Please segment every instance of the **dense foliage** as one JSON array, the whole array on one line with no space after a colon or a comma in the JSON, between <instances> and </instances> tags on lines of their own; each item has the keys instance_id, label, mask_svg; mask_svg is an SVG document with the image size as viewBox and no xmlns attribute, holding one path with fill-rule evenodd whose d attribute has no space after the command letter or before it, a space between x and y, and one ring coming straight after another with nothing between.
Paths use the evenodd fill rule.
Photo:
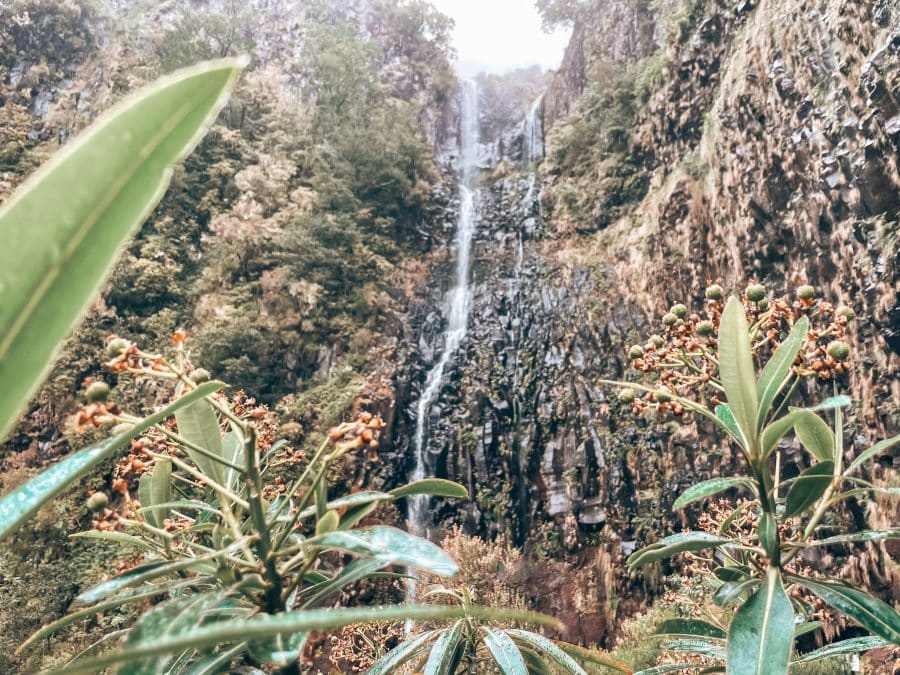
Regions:
<instances>
[{"instance_id":1,"label":"dense foliage","mask_svg":"<svg viewBox=\"0 0 900 675\"><path fill-rule=\"evenodd\" d=\"M900 538L898 529L845 531L831 515L849 500L879 492L897 494L895 489L878 487L855 475L866 462L900 442L900 436L877 443L845 465L842 407L851 403L845 395L828 398L813 408L789 407L794 393L804 378L837 383L851 354L841 337L854 312L817 300L813 286L799 286L796 302L769 298L765 286L752 283L739 298L726 299L720 285L707 288L707 319L678 303L661 320L666 332L628 350L636 367L660 378L655 386L628 384L619 396L639 412L652 408L679 416L692 413L708 420L742 450L748 474L713 478L688 488L674 503L677 510L727 490L751 491L751 499L741 499L713 531L699 530L677 533L636 551L627 562L635 570L681 553L712 550L712 555L701 559L715 590L715 602L723 609L711 617L668 620L658 627L658 635L671 639L667 649L699 656L712 666L726 663L729 673L787 673L790 662L803 663L900 642L900 615L894 608L862 590L828 576L828 570L813 569L813 558L802 555L811 548ZM822 626L822 603L846 615L875 635L854 637L792 659L795 639ZM798 475L783 477L782 439L793 431L808 454L810 466ZM834 412L834 431L819 411Z\"/></svg>"}]
</instances>

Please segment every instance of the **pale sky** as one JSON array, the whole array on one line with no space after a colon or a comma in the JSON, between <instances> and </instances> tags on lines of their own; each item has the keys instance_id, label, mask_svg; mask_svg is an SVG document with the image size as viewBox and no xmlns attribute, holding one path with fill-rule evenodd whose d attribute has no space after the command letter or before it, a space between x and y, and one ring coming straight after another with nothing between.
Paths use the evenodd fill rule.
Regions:
<instances>
[{"instance_id":1,"label":"pale sky","mask_svg":"<svg viewBox=\"0 0 900 675\"><path fill-rule=\"evenodd\" d=\"M547 34L542 31L540 18L532 0L431 0L432 4L456 21L454 40L460 62L460 70L484 69L496 72L502 72L516 67L538 64L547 68L556 68L560 63L568 38L568 31Z\"/></svg>"}]
</instances>

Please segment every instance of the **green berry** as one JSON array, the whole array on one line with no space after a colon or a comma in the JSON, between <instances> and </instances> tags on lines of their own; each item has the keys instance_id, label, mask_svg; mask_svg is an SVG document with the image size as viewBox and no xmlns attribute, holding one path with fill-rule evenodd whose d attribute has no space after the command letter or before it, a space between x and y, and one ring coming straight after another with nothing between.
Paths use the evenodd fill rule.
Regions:
<instances>
[{"instance_id":1,"label":"green berry","mask_svg":"<svg viewBox=\"0 0 900 675\"><path fill-rule=\"evenodd\" d=\"M678 318L675 314L671 313L666 313L662 318L662 323L666 326L671 326L677 323Z\"/></svg>"},{"instance_id":2,"label":"green berry","mask_svg":"<svg viewBox=\"0 0 900 675\"><path fill-rule=\"evenodd\" d=\"M103 381L95 381L89 385L86 391L86 397L89 402L102 402L107 400L110 390L109 386Z\"/></svg>"},{"instance_id":3,"label":"green berry","mask_svg":"<svg viewBox=\"0 0 900 675\"><path fill-rule=\"evenodd\" d=\"M622 403L630 403L634 401L635 395L634 390L629 388L622 388L618 393L618 400Z\"/></svg>"},{"instance_id":4,"label":"green berry","mask_svg":"<svg viewBox=\"0 0 900 675\"><path fill-rule=\"evenodd\" d=\"M209 371L203 368L199 368L192 371L189 375L189 377L194 383L199 384L209 381L211 378Z\"/></svg>"},{"instance_id":5,"label":"green berry","mask_svg":"<svg viewBox=\"0 0 900 675\"><path fill-rule=\"evenodd\" d=\"M719 285L715 284L710 286L706 289L705 294L707 299L716 301L720 301L724 299L724 289Z\"/></svg>"},{"instance_id":6,"label":"green berry","mask_svg":"<svg viewBox=\"0 0 900 675\"><path fill-rule=\"evenodd\" d=\"M85 504L88 509L89 510L94 513L98 513L104 510L107 506L109 501L107 495L102 492L96 492L87 499Z\"/></svg>"},{"instance_id":7,"label":"green berry","mask_svg":"<svg viewBox=\"0 0 900 675\"><path fill-rule=\"evenodd\" d=\"M654 335L650 337L650 342L654 347L659 348L665 344L665 340L661 336L657 335Z\"/></svg>"},{"instance_id":8,"label":"green berry","mask_svg":"<svg viewBox=\"0 0 900 675\"><path fill-rule=\"evenodd\" d=\"M766 287L761 284L751 284L745 289L745 293L749 301L757 303L764 299L766 295Z\"/></svg>"},{"instance_id":9,"label":"green berry","mask_svg":"<svg viewBox=\"0 0 900 675\"><path fill-rule=\"evenodd\" d=\"M826 349L828 355L837 361L844 361L850 356L850 346L842 341L836 340L829 343Z\"/></svg>"},{"instance_id":10,"label":"green berry","mask_svg":"<svg viewBox=\"0 0 900 675\"><path fill-rule=\"evenodd\" d=\"M108 358L115 358L121 355L122 351L128 348L130 344L128 341L122 338L116 337L107 344L106 349L106 354Z\"/></svg>"},{"instance_id":11,"label":"green berry","mask_svg":"<svg viewBox=\"0 0 900 675\"><path fill-rule=\"evenodd\" d=\"M654 400L660 403L667 403L671 401L672 397L670 393L666 391L662 390L658 390L653 393Z\"/></svg>"},{"instance_id":12,"label":"green berry","mask_svg":"<svg viewBox=\"0 0 900 675\"><path fill-rule=\"evenodd\" d=\"M703 337L707 337L713 335L715 330L714 324L711 321L705 320L700 322L696 325L695 332L697 336Z\"/></svg>"},{"instance_id":13,"label":"green berry","mask_svg":"<svg viewBox=\"0 0 900 675\"><path fill-rule=\"evenodd\" d=\"M812 300L815 298L816 292L814 287L810 285L803 285L798 287L796 293L798 298L802 300Z\"/></svg>"},{"instance_id":14,"label":"green berry","mask_svg":"<svg viewBox=\"0 0 900 675\"><path fill-rule=\"evenodd\" d=\"M680 319L684 319L687 315L689 309L683 304L679 303L671 306L670 312Z\"/></svg>"},{"instance_id":15,"label":"green berry","mask_svg":"<svg viewBox=\"0 0 900 675\"><path fill-rule=\"evenodd\" d=\"M769 301L766 297L756 303L758 309L762 311L768 310L769 306Z\"/></svg>"},{"instance_id":16,"label":"green berry","mask_svg":"<svg viewBox=\"0 0 900 675\"><path fill-rule=\"evenodd\" d=\"M851 308L846 306L842 306L837 310L837 314L842 317L849 321L855 319L856 315L854 310Z\"/></svg>"}]
</instances>

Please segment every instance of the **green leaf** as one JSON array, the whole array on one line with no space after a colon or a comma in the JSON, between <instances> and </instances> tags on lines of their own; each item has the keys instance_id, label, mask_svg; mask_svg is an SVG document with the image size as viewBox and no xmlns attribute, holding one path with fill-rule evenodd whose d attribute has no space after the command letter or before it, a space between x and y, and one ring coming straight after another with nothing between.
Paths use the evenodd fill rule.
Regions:
<instances>
[{"instance_id":1,"label":"green leaf","mask_svg":"<svg viewBox=\"0 0 900 675\"><path fill-rule=\"evenodd\" d=\"M528 675L527 667L521 653L515 643L504 631L483 627L484 643L491 654L502 675Z\"/></svg>"},{"instance_id":2,"label":"green leaf","mask_svg":"<svg viewBox=\"0 0 900 675\"><path fill-rule=\"evenodd\" d=\"M632 675L632 669L627 665L613 658L606 653L595 650L588 649L566 642L556 642L555 645L562 651L575 659L580 663L590 666L600 666L604 668Z\"/></svg>"},{"instance_id":3,"label":"green leaf","mask_svg":"<svg viewBox=\"0 0 900 675\"><path fill-rule=\"evenodd\" d=\"M26 483L0 499L0 541L13 533L44 504L124 445L140 435L149 428L166 419L182 407L225 386L222 382L208 382L195 389L157 413L147 417L127 432L102 442L96 446L81 450L67 457Z\"/></svg>"},{"instance_id":4,"label":"green leaf","mask_svg":"<svg viewBox=\"0 0 900 675\"><path fill-rule=\"evenodd\" d=\"M833 461L834 457L835 439L834 434L824 420L814 413L805 410L805 414L799 415L794 424L794 428L804 448L820 461Z\"/></svg>"},{"instance_id":5,"label":"green leaf","mask_svg":"<svg viewBox=\"0 0 900 675\"><path fill-rule=\"evenodd\" d=\"M243 457L244 441L239 431L233 428L232 430L225 434L222 440L222 456L230 463L237 466L243 466L245 462ZM241 476L240 472L229 466L224 468L224 486L230 490L234 491L237 489Z\"/></svg>"},{"instance_id":6,"label":"green leaf","mask_svg":"<svg viewBox=\"0 0 900 675\"><path fill-rule=\"evenodd\" d=\"M465 618L528 623L558 627L558 622L550 617L529 612L457 606L417 606L401 605L319 609L308 611L298 611L230 620L196 628L188 634L161 638L136 647L125 648L88 660L66 665L66 675L98 672L104 667L141 658L179 652L185 649L201 649L231 642L261 639L280 634L314 631L321 632L354 624L408 620L419 622L450 620ZM394 671L388 669L369 672L385 673Z\"/></svg>"},{"instance_id":7,"label":"green leaf","mask_svg":"<svg viewBox=\"0 0 900 675\"><path fill-rule=\"evenodd\" d=\"M770 513L763 513L759 522L759 540L769 559L776 563L780 560L780 543L778 531L778 524L774 515Z\"/></svg>"},{"instance_id":8,"label":"green leaf","mask_svg":"<svg viewBox=\"0 0 900 675\"><path fill-rule=\"evenodd\" d=\"M391 494L375 491L364 491L353 493L327 502L326 509L338 511L345 508L350 509L357 506L372 504L388 501L392 501L394 498ZM302 520L308 518L316 514L316 507L312 506L303 510L299 517Z\"/></svg>"},{"instance_id":9,"label":"green leaf","mask_svg":"<svg viewBox=\"0 0 900 675\"><path fill-rule=\"evenodd\" d=\"M316 535L322 535L333 531L337 529L340 522L340 518L337 512L333 510L329 510L324 515L316 524Z\"/></svg>"},{"instance_id":10,"label":"green leaf","mask_svg":"<svg viewBox=\"0 0 900 675\"><path fill-rule=\"evenodd\" d=\"M639 568L651 563L667 558L682 552L701 550L734 543L732 539L719 537L700 531L690 531L669 536L634 553L628 558L628 567Z\"/></svg>"},{"instance_id":11,"label":"green leaf","mask_svg":"<svg viewBox=\"0 0 900 675\"><path fill-rule=\"evenodd\" d=\"M663 651L684 652L715 659L722 660L725 658L725 652L720 642L711 642L707 640L694 638L683 638L674 640L662 642L660 646Z\"/></svg>"},{"instance_id":12,"label":"green leaf","mask_svg":"<svg viewBox=\"0 0 900 675\"><path fill-rule=\"evenodd\" d=\"M389 675L395 672L398 668L421 652L429 640L433 638L438 631L433 630L421 634L411 639L404 642L386 654L380 659L367 671L367 675Z\"/></svg>"},{"instance_id":13,"label":"green leaf","mask_svg":"<svg viewBox=\"0 0 900 675\"><path fill-rule=\"evenodd\" d=\"M739 582L747 579L750 571L750 568L746 566L720 566L713 569L713 574L720 580L724 582Z\"/></svg>"},{"instance_id":14,"label":"green leaf","mask_svg":"<svg viewBox=\"0 0 900 675\"><path fill-rule=\"evenodd\" d=\"M723 607L727 607L737 603L744 594L748 592L753 592L760 583L760 579L750 579L743 582L731 581L722 584L715 593L714 600L716 604Z\"/></svg>"},{"instance_id":15,"label":"green leaf","mask_svg":"<svg viewBox=\"0 0 900 675\"><path fill-rule=\"evenodd\" d=\"M138 487L138 500L141 505L152 505L151 488L151 483L152 477L150 473L146 472L140 476ZM158 527L158 521L155 512L148 512L145 516L146 521L152 526Z\"/></svg>"},{"instance_id":16,"label":"green leaf","mask_svg":"<svg viewBox=\"0 0 900 675\"><path fill-rule=\"evenodd\" d=\"M873 633L895 644L900 644L900 615L889 605L854 587L842 583L818 581L791 575L789 580L806 588L832 607L845 614Z\"/></svg>"},{"instance_id":17,"label":"green leaf","mask_svg":"<svg viewBox=\"0 0 900 675\"><path fill-rule=\"evenodd\" d=\"M900 442L900 434L891 438L883 440L872 446L857 457L849 466L846 473L849 474L857 469L870 459L885 451Z\"/></svg>"},{"instance_id":18,"label":"green leaf","mask_svg":"<svg viewBox=\"0 0 900 675\"><path fill-rule=\"evenodd\" d=\"M253 658L262 663L284 667L297 662L310 634L308 631L296 633L282 634L249 643L247 647L248 651Z\"/></svg>"},{"instance_id":19,"label":"green leaf","mask_svg":"<svg viewBox=\"0 0 900 675\"><path fill-rule=\"evenodd\" d=\"M425 478L391 490L390 494L397 498L406 497L416 495L428 495L437 497L456 498L464 499L468 497L468 492L465 487L455 482L443 479L433 478Z\"/></svg>"},{"instance_id":20,"label":"green leaf","mask_svg":"<svg viewBox=\"0 0 900 675\"><path fill-rule=\"evenodd\" d=\"M165 504L171 502L171 482L172 464L171 460L161 458L156 460L153 472L150 486L151 502L151 506L155 506ZM161 527L165 519L169 517L170 511L167 507L161 509L155 510L158 525L156 526Z\"/></svg>"},{"instance_id":21,"label":"green leaf","mask_svg":"<svg viewBox=\"0 0 900 675\"><path fill-rule=\"evenodd\" d=\"M226 649L219 653L209 655L193 663L182 675L217 675L224 672L231 672L226 669L235 658L243 652L246 647L245 643L239 643L233 647Z\"/></svg>"},{"instance_id":22,"label":"green leaf","mask_svg":"<svg viewBox=\"0 0 900 675\"><path fill-rule=\"evenodd\" d=\"M889 641L877 636L863 636L839 641L803 655L792 663L806 663L845 654L856 654L882 647L890 646Z\"/></svg>"},{"instance_id":23,"label":"green leaf","mask_svg":"<svg viewBox=\"0 0 900 675\"><path fill-rule=\"evenodd\" d=\"M422 569L441 576L454 576L458 571L458 566L443 550L426 540L393 527L381 526L374 526L351 531L334 531L307 541L310 545L341 550L381 561L387 564L393 564Z\"/></svg>"},{"instance_id":24,"label":"green leaf","mask_svg":"<svg viewBox=\"0 0 900 675\"><path fill-rule=\"evenodd\" d=\"M70 538L103 540L122 545L133 546L151 552L156 552L156 548L151 545L141 538L121 532L111 531L106 531L90 530L88 531L80 532L69 535Z\"/></svg>"},{"instance_id":25,"label":"green leaf","mask_svg":"<svg viewBox=\"0 0 900 675\"><path fill-rule=\"evenodd\" d=\"M526 643L555 662L567 672L576 675L586 675L586 671L578 663L575 659L564 651L555 643L542 635L529 631L518 629L508 629L506 632L515 640Z\"/></svg>"},{"instance_id":26,"label":"green leaf","mask_svg":"<svg viewBox=\"0 0 900 675\"><path fill-rule=\"evenodd\" d=\"M693 486L684 491L675 502L673 508L678 509L682 509L689 504L729 489L740 486L750 486L749 480L742 477L721 477L707 480Z\"/></svg>"},{"instance_id":27,"label":"green leaf","mask_svg":"<svg viewBox=\"0 0 900 675\"><path fill-rule=\"evenodd\" d=\"M680 672L688 670L697 670L698 664L696 663L685 663L681 664L664 664L639 671L634 673L634 675L662 675L666 673Z\"/></svg>"},{"instance_id":28,"label":"green leaf","mask_svg":"<svg viewBox=\"0 0 900 675\"><path fill-rule=\"evenodd\" d=\"M109 275L120 250L162 197L171 175L171 167L193 149L222 108L245 61L237 58L199 64L159 80L124 100L69 143L25 183L0 208L0 316L0 439L4 438L50 368L61 343L75 327Z\"/></svg>"},{"instance_id":29,"label":"green leaf","mask_svg":"<svg viewBox=\"0 0 900 675\"><path fill-rule=\"evenodd\" d=\"M823 622L819 621L808 621L796 625L794 629L794 633L793 635L795 641L797 637L816 631L823 626Z\"/></svg>"},{"instance_id":30,"label":"green leaf","mask_svg":"<svg viewBox=\"0 0 900 675\"><path fill-rule=\"evenodd\" d=\"M171 573L194 569L202 572L209 568L211 573L215 570L207 563L216 557L228 554L239 548L234 544L220 551L215 551L200 557L172 561L164 560L151 562L131 569L96 585L79 594L71 603L72 608L87 605L101 600L122 589L135 586Z\"/></svg>"},{"instance_id":31,"label":"green leaf","mask_svg":"<svg viewBox=\"0 0 900 675\"><path fill-rule=\"evenodd\" d=\"M211 404L203 399L181 409L176 415L179 435L190 443L207 451L216 457L224 457L222 435L216 414ZM224 469L228 468L209 457L185 446L185 450L200 470L205 474L221 485L224 481Z\"/></svg>"},{"instance_id":32,"label":"green leaf","mask_svg":"<svg viewBox=\"0 0 900 675\"><path fill-rule=\"evenodd\" d=\"M765 675L769 673L787 673L793 638L794 616L790 601L784 590L778 568L769 567L764 582L754 594L736 613L729 628L727 643L728 672L737 675Z\"/></svg>"},{"instance_id":33,"label":"green leaf","mask_svg":"<svg viewBox=\"0 0 900 675\"><path fill-rule=\"evenodd\" d=\"M726 636L726 632L719 627L711 623L697 619L687 619L677 618L663 621L656 629L655 634L662 636L682 636L708 638L725 640Z\"/></svg>"},{"instance_id":34,"label":"green leaf","mask_svg":"<svg viewBox=\"0 0 900 675\"><path fill-rule=\"evenodd\" d=\"M728 301L723 312L720 323L718 359L719 363L719 373L729 406L739 428L744 449L749 452L752 446L752 439L756 438L756 422L758 407L758 402L755 371L752 358L748 326L742 304L738 299L732 296Z\"/></svg>"},{"instance_id":35,"label":"green leaf","mask_svg":"<svg viewBox=\"0 0 900 675\"><path fill-rule=\"evenodd\" d=\"M452 675L459 658L461 640L466 622L460 620L447 630L443 631L434 644L424 668L424 675Z\"/></svg>"},{"instance_id":36,"label":"green leaf","mask_svg":"<svg viewBox=\"0 0 900 675\"><path fill-rule=\"evenodd\" d=\"M17 655L46 637L75 622L102 612L139 600L167 594L177 589L196 584L196 580L181 580L153 586L134 589L130 589L106 601L68 614L42 627L32 635L15 650Z\"/></svg>"},{"instance_id":37,"label":"green leaf","mask_svg":"<svg viewBox=\"0 0 900 675\"><path fill-rule=\"evenodd\" d=\"M352 562L337 573L333 578L327 579L304 590L304 596L309 595L309 597L304 599L303 608L309 608L336 592L357 581L368 577L384 567L385 563L379 560L359 559Z\"/></svg>"},{"instance_id":38,"label":"green leaf","mask_svg":"<svg viewBox=\"0 0 900 675\"><path fill-rule=\"evenodd\" d=\"M854 543L858 543L891 539L900 539L900 528L887 530L867 531L829 537L824 539L805 542L804 547L819 546L826 546L835 544Z\"/></svg>"},{"instance_id":39,"label":"green leaf","mask_svg":"<svg viewBox=\"0 0 900 675\"><path fill-rule=\"evenodd\" d=\"M757 432L762 430L767 415L770 411L775 399L788 380L792 369L793 362L803 345L809 328L809 321L807 317L803 316L794 324L788 337L781 343L767 363L760 376L758 387L759 406L756 423Z\"/></svg>"},{"instance_id":40,"label":"green leaf","mask_svg":"<svg viewBox=\"0 0 900 675\"><path fill-rule=\"evenodd\" d=\"M726 404L720 404L715 407L714 412L715 416L719 419L735 441L742 444L742 435L730 407Z\"/></svg>"},{"instance_id":41,"label":"green leaf","mask_svg":"<svg viewBox=\"0 0 900 675\"><path fill-rule=\"evenodd\" d=\"M853 403L849 397L843 395L829 398L817 405L809 408L793 408L785 415L770 423L762 433L761 444L763 455L767 457L777 444L794 426L797 420L808 414L823 410L844 407Z\"/></svg>"},{"instance_id":42,"label":"green leaf","mask_svg":"<svg viewBox=\"0 0 900 675\"><path fill-rule=\"evenodd\" d=\"M834 479L834 463L830 460L820 462L802 472L792 483L787 495L784 513L782 517L786 519L800 515L816 503L829 487Z\"/></svg>"},{"instance_id":43,"label":"green leaf","mask_svg":"<svg viewBox=\"0 0 900 675\"><path fill-rule=\"evenodd\" d=\"M170 639L188 635L199 627L216 623L224 615L229 618L238 604L235 600L226 598L222 591L202 592L178 596L155 606L141 616L129 632L123 648L127 650L149 644L161 639ZM153 657L130 661L119 668L116 675L166 675L175 669L171 667L177 652L173 651L167 655L157 655ZM243 610L249 612L254 610L248 607Z\"/></svg>"}]
</instances>

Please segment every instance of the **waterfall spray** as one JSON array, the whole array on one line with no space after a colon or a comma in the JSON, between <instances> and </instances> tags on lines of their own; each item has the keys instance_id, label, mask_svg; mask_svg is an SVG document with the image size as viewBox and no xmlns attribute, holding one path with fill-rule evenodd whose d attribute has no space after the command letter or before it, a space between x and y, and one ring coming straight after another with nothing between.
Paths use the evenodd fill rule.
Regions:
<instances>
[{"instance_id":1,"label":"waterfall spray","mask_svg":"<svg viewBox=\"0 0 900 675\"><path fill-rule=\"evenodd\" d=\"M475 181L477 166L478 120L478 96L475 81L466 81L461 91L460 154L459 179L460 202L455 243L457 254L455 283L448 295L447 326L444 338L444 348L438 360L428 374L416 410L416 429L414 439L415 467L412 476L413 481L423 479L431 469L428 454L427 432L429 412L439 392L446 366L460 345L465 335L471 299L469 282L471 246L476 224L477 192ZM416 495L409 499L409 525L412 532L426 537L429 517L429 498L424 495ZM415 580L411 579L407 588L407 596L414 599L416 592Z\"/></svg>"}]
</instances>

